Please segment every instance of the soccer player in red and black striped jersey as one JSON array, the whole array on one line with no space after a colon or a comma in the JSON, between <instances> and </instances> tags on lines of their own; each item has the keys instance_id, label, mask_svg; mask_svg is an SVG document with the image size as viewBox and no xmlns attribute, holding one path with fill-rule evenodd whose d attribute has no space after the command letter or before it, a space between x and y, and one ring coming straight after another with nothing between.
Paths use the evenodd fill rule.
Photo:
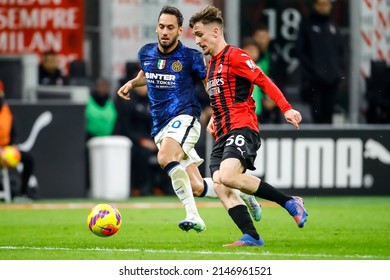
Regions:
<instances>
[{"instance_id":1,"label":"soccer player in red and black striped jersey","mask_svg":"<svg viewBox=\"0 0 390 280\"><path fill-rule=\"evenodd\" d=\"M255 170L254 163L257 151L260 147L260 137L254 101L251 95L254 84L258 85L278 106L289 123L298 128L302 118L300 113L293 109L277 86L265 75L246 52L239 48L226 44L223 33L223 20L221 11L213 6L208 6L191 17L190 23L196 42L203 49L203 54L211 56L208 67L207 78L207 91L209 95L213 114L207 130L216 138L210 160L210 169L215 185L215 189L232 219L244 234L242 238L235 242L224 246L262 246L264 242L257 231L242 200L232 190L237 189L245 193L276 202L287 210L300 228L304 226L308 213L304 207L302 198L286 195L267 183L254 176L245 173L246 169Z\"/></svg>"}]
</instances>

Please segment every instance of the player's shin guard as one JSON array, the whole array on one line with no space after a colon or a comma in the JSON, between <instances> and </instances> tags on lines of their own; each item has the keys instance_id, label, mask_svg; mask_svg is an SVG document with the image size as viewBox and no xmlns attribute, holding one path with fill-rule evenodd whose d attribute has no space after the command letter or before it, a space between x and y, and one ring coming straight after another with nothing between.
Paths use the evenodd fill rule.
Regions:
<instances>
[{"instance_id":1,"label":"player's shin guard","mask_svg":"<svg viewBox=\"0 0 390 280\"><path fill-rule=\"evenodd\" d=\"M251 219L246 206L242 205L238 205L228 209L228 212L230 216L239 229L241 230L243 234L247 234L254 238L254 239L259 240L259 235Z\"/></svg>"},{"instance_id":2,"label":"player's shin guard","mask_svg":"<svg viewBox=\"0 0 390 280\"><path fill-rule=\"evenodd\" d=\"M281 206L284 207L287 201L293 198L290 196L285 195L284 193L267 183L262 180L261 179L258 189L252 194L258 197L272 201L277 203Z\"/></svg>"},{"instance_id":3,"label":"player's shin guard","mask_svg":"<svg viewBox=\"0 0 390 280\"><path fill-rule=\"evenodd\" d=\"M183 167L177 162L170 162L164 169L167 173L171 179L173 188L178 198L180 199L184 206L188 217L199 216L193 195L192 191L189 177L187 173Z\"/></svg>"},{"instance_id":4,"label":"player's shin guard","mask_svg":"<svg viewBox=\"0 0 390 280\"><path fill-rule=\"evenodd\" d=\"M236 194L240 196L241 198L245 203L246 204L251 215L255 221L260 221L261 219L262 214L262 210L260 205L257 201L255 197L253 195L249 195L244 193L237 189L235 189Z\"/></svg>"}]
</instances>

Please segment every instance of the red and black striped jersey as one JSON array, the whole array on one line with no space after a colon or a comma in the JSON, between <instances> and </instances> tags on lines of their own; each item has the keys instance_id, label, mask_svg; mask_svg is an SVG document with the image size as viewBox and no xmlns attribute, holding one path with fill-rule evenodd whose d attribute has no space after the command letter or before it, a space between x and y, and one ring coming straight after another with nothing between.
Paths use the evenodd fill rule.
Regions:
<instances>
[{"instance_id":1,"label":"red and black striped jersey","mask_svg":"<svg viewBox=\"0 0 390 280\"><path fill-rule=\"evenodd\" d=\"M213 110L213 116L216 139L235 129L247 127L259 133L258 120L255 111L255 103L252 97L252 90L255 83L268 95L275 101L283 113L292 108L276 85L266 76L247 53L243 50L239 48L227 45L221 52L209 61L207 76L207 89L210 99L210 103Z\"/></svg>"}]
</instances>

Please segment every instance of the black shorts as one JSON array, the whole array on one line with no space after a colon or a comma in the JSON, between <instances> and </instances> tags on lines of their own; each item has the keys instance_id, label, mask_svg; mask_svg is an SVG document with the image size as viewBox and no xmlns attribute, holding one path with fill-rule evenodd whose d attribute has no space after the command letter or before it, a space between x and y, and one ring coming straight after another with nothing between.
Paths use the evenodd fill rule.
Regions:
<instances>
[{"instance_id":1,"label":"black shorts","mask_svg":"<svg viewBox=\"0 0 390 280\"><path fill-rule=\"evenodd\" d=\"M254 166L254 162L257 155L257 151L261 145L260 135L256 132L248 128L241 128L233 130L222 137L218 139L218 141L214 143L214 146L210 158L210 171L212 176L215 171L219 170L221 162L228 158L235 158L239 159L245 170L248 169L253 170L257 169Z\"/></svg>"}]
</instances>

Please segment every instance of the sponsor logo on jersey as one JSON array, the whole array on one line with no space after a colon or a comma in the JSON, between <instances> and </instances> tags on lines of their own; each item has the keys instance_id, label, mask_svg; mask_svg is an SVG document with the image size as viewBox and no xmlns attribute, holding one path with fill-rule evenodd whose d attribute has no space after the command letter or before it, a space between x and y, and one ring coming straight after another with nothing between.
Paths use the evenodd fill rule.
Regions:
<instances>
[{"instance_id":1,"label":"sponsor logo on jersey","mask_svg":"<svg viewBox=\"0 0 390 280\"><path fill-rule=\"evenodd\" d=\"M164 74L156 73L146 72L145 75L146 78L149 79L161 80L168 81L174 81L175 79L175 75Z\"/></svg>"},{"instance_id":2,"label":"sponsor logo on jersey","mask_svg":"<svg viewBox=\"0 0 390 280\"><path fill-rule=\"evenodd\" d=\"M173 71L178 72L180 72L182 69L182 63L181 65L180 61L175 61L172 65L171 67Z\"/></svg>"},{"instance_id":3,"label":"sponsor logo on jersey","mask_svg":"<svg viewBox=\"0 0 390 280\"><path fill-rule=\"evenodd\" d=\"M163 70L166 64L166 60L160 59L159 58L157 65L158 69L162 70L162 68Z\"/></svg>"},{"instance_id":4,"label":"sponsor logo on jersey","mask_svg":"<svg viewBox=\"0 0 390 280\"><path fill-rule=\"evenodd\" d=\"M163 88L168 88L172 87L176 85L176 77L175 75L165 74L155 73L149 72L145 72L145 76L147 80L148 85L151 86L162 89Z\"/></svg>"},{"instance_id":5,"label":"sponsor logo on jersey","mask_svg":"<svg viewBox=\"0 0 390 280\"><path fill-rule=\"evenodd\" d=\"M216 95L220 94L221 90L220 91L220 86L224 85L224 79L222 78L216 78L218 79L214 79L207 82L207 91L210 97Z\"/></svg>"},{"instance_id":6,"label":"sponsor logo on jersey","mask_svg":"<svg viewBox=\"0 0 390 280\"><path fill-rule=\"evenodd\" d=\"M207 88L216 87L216 86L220 86L224 85L224 79L222 78L216 78L218 79L214 79L207 82Z\"/></svg>"}]
</instances>

